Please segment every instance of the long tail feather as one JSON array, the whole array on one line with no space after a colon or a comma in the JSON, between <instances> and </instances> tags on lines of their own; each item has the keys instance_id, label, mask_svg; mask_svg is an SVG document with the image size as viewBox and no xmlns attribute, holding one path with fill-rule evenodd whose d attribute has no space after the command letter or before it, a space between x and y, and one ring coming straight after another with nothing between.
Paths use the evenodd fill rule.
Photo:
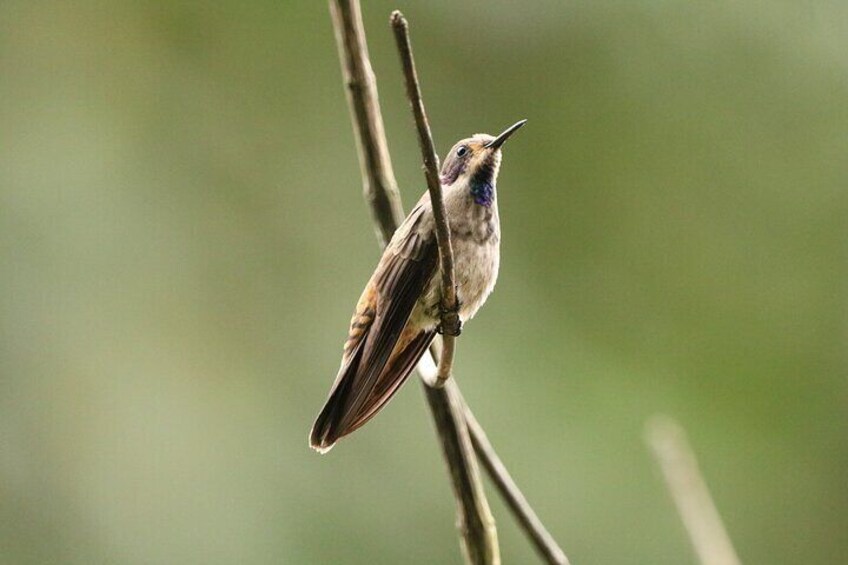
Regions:
<instances>
[{"instance_id":1,"label":"long tail feather","mask_svg":"<svg viewBox=\"0 0 848 565\"><path fill-rule=\"evenodd\" d=\"M335 386L312 428L310 438L311 447L320 453L328 452L338 439L353 432L374 417L393 396L408 377L435 336L433 330L416 332L407 328L399 341L398 345L373 387L368 390L356 390L355 386L362 381L356 377L366 369L359 351L341 370Z\"/></svg>"}]
</instances>

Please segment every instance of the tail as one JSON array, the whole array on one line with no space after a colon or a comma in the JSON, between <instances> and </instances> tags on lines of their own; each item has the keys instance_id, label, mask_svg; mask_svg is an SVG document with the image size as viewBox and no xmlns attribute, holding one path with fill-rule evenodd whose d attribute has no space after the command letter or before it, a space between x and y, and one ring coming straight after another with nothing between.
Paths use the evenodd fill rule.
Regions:
<instances>
[{"instance_id":1,"label":"tail","mask_svg":"<svg viewBox=\"0 0 848 565\"><path fill-rule=\"evenodd\" d=\"M377 378L367 378L370 369L363 363L361 351L357 352L340 370L335 383L325 404L313 425L310 435L310 446L321 454L330 450L338 439L353 432L374 417L392 397L408 377L436 335L433 330L417 331L406 327L392 354Z\"/></svg>"}]
</instances>

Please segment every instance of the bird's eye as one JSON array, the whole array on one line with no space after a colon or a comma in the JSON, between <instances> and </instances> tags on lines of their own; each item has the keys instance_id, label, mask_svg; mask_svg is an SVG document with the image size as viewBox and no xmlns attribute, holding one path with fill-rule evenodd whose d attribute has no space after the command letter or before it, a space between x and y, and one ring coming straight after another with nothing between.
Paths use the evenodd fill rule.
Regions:
<instances>
[{"instance_id":1,"label":"bird's eye","mask_svg":"<svg viewBox=\"0 0 848 565\"><path fill-rule=\"evenodd\" d=\"M457 151L456 153L458 157L462 157L467 154L468 150L467 146L461 146Z\"/></svg>"}]
</instances>

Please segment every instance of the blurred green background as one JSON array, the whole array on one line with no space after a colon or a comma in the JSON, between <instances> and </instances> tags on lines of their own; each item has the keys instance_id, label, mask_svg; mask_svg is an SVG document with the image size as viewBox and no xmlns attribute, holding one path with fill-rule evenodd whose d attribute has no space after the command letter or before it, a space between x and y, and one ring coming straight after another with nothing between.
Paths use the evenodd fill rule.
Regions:
<instances>
[{"instance_id":1,"label":"blurred green background","mask_svg":"<svg viewBox=\"0 0 848 565\"><path fill-rule=\"evenodd\" d=\"M6 2L0 5L0 559L5 563L460 563L453 500L422 395L412 382L376 420L322 458L307 448L307 433L334 377L351 310L379 255L366 207L327 6L322 2ZM848 196L848 6L844 1L811 2L367 2L364 13L394 164L407 206L425 187L388 19L391 8L403 8L411 24L424 93L440 153L471 132L493 133L525 116L530 124L507 146L499 187L503 237L501 277L493 297L460 339L456 369L466 397L534 506L575 563L694 564L687 537L642 440L643 421L656 412L672 414L686 427L739 554L746 563L837 563L848 555L848 301ZM534 554L492 491L505 563L535 563Z\"/></svg>"}]
</instances>

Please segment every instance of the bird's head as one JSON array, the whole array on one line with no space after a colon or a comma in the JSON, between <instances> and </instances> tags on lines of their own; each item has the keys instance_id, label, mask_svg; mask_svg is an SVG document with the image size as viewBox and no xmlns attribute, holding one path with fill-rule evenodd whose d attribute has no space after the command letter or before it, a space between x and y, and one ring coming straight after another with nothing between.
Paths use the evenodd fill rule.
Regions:
<instances>
[{"instance_id":1,"label":"bird's head","mask_svg":"<svg viewBox=\"0 0 848 565\"><path fill-rule=\"evenodd\" d=\"M448 186L459 184L467 186L475 201L481 205L490 206L494 200L494 188L498 173L501 160L501 148L503 144L512 134L523 126L527 120L521 120L508 128L496 137L486 134L476 134L472 137L462 140L455 144L446 157L441 169L440 178L442 184Z\"/></svg>"}]
</instances>

